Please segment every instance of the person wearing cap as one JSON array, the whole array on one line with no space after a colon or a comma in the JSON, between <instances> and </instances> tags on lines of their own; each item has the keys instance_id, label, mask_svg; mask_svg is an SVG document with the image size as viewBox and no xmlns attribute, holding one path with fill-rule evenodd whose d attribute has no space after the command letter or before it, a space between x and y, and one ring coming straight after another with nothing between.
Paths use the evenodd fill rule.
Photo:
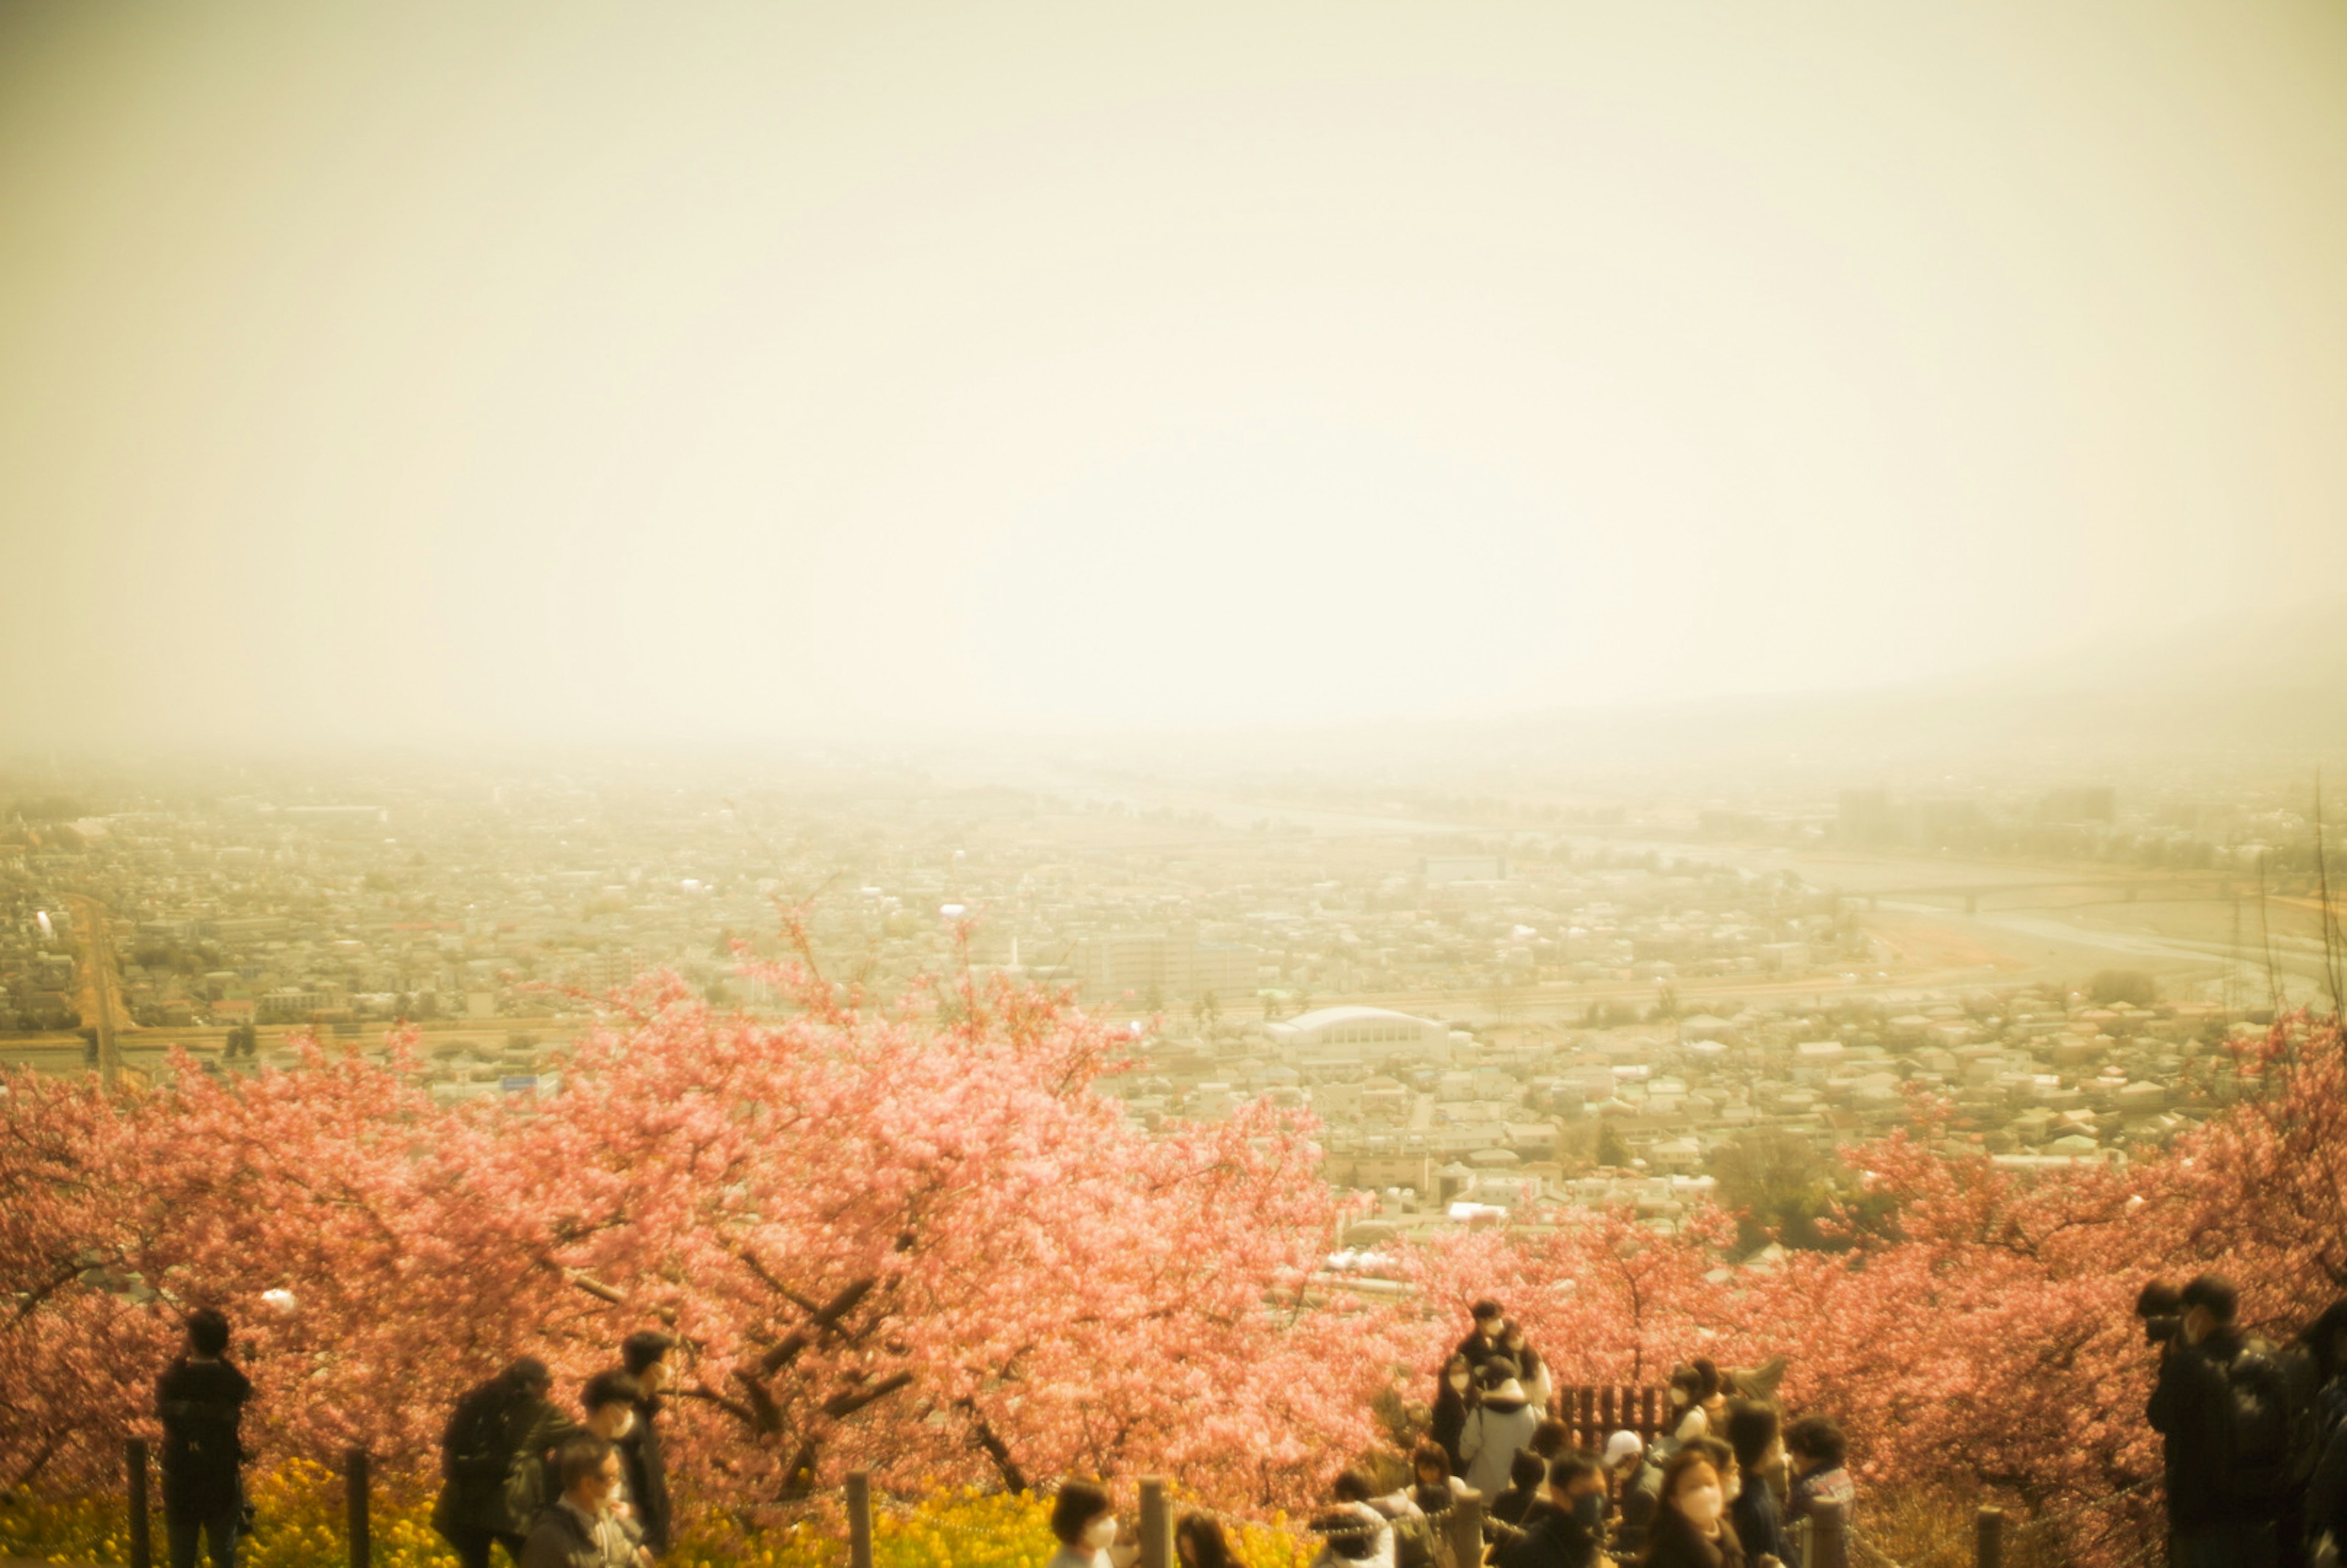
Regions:
<instances>
[{"instance_id":1,"label":"person wearing cap","mask_svg":"<svg viewBox=\"0 0 2347 1568\"><path fill-rule=\"evenodd\" d=\"M1530 1445L1541 1419L1511 1368L1493 1368L1503 1373L1496 1385L1487 1389L1471 1414L1460 1437L1460 1450L1466 1483L1489 1500L1505 1489L1515 1453Z\"/></svg>"},{"instance_id":2,"label":"person wearing cap","mask_svg":"<svg viewBox=\"0 0 2347 1568\"><path fill-rule=\"evenodd\" d=\"M433 1514L433 1526L454 1548L463 1568L488 1568L492 1544L502 1544L514 1563L520 1563L530 1532L548 1501L547 1455L581 1430L550 1402L551 1375L543 1360L526 1356L512 1362L503 1372L469 1390L457 1403L442 1438L444 1485Z\"/></svg>"},{"instance_id":3,"label":"person wearing cap","mask_svg":"<svg viewBox=\"0 0 2347 1568\"><path fill-rule=\"evenodd\" d=\"M1603 1465L1613 1491L1614 1531L1612 1542L1616 1557L1624 1560L1643 1548L1659 1499L1660 1462L1649 1462L1645 1443L1636 1432L1624 1429L1610 1435L1604 1450Z\"/></svg>"}]
</instances>

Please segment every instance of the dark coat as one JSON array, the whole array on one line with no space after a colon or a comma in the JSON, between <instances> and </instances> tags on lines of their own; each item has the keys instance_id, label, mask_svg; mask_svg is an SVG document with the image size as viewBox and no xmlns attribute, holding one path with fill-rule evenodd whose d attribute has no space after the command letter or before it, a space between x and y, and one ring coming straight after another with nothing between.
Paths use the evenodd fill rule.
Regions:
<instances>
[{"instance_id":1,"label":"dark coat","mask_svg":"<svg viewBox=\"0 0 2347 1568\"><path fill-rule=\"evenodd\" d=\"M1660 1509L1650 1530L1645 1553L1637 1560L1642 1568L1747 1568L1748 1559L1732 1524L1723 1521L1717 1541L1706 1541L1676 1508Z\"/></svg>"},{"instance_id":2,"label":"dark coat","mask_svg":"<svg viewBox=\"0 0 2347 1568\"><path fill-rule=\"evenodd\" d=\"M2262 1515L2229 1497L2224 1484L2232 1399L2229 1374L2235 1361L2245 1357L2268 1355L2265 1348L2228 1329L2213 1332L2195 1345L2173 1340L2162 1356L2157 1379L2147 1409L2147 1422L2165 1438L2165 1476L2169 1522L2174 1530L2188 1531L2219 1523L2249 1521Z\"/></svg>"},{"instance_id":3,"label":"dark coat","mask_svg":"<svg viewBox=\"0 0 2347 1568\"><path fill-rule=\"evenodd\" d=\"M2332 1427L2319 1454L2304 1502L2304 1521L2310 1533L2328 1529L2340 1541L2347 1543L2347 1420Z\"/></svg>"},{"instance_id":4,"label":"dark coat","mask_svg":"<svg viewBox=\"0 0 2347 1568\"><path fill-rule=\"evenodd\" d=\"M1622 1485L1615 1508L1613 1544L1616 1559L1624 1559L1643 1549L1650 1525L1659 1507L1660 1467L1646 1461Z\"/></svg>"},{"instance_id":5,"label":"dark coat","mask_svg":"<svg viewBox=\"0 0 2347 1568\"><path fill-rule=\"evenodd\" d=\"M1489 1361L1496 1358L1504 1358L1506 1353L1498 1340L1485 1338L1479 1330L1471 1330L1455 1348L1453 1354L1466 1358L1471 1371L1479 1371Z\"/></svg>"},{"instance_id":6,"label":"dark coat","mask_svg":"<svg viewBox=\"0 0 2347 1568\"><path fill-rule=\"evenodd\" d=\"M1552 1506L1527 1518L1528 1532L1501 1546L1494 1560L1496 1568L1594 1568L1601 1553L1601 1542L1569 1512Z\"/></svg>"},{"instance_id":7,"label":"dark coat","mask_svg":"<svg viewBox=\"0 0 2347 1568\"><path fill-rule=\"evenodd\" d=\"M618 1443L622 1458L628 1494L635 1508L644 1543L657 1553L668 1548L672 1516L663 1448L655 1419L663 1406L657 1397L637 1402L633 1429Z\"/></svg>"},{"instance_id":8,"label":"dark coat","mask_svg":"<svg viewBox=\"0 0 2347 1568\"><path fill-rule=\"evenodd\" d=\"M1464 1467L1459 1453L1460 1439L1463 1433L1469 1409L1463 1397L1450 1388L1447 1376L1442 1378L1430 1411L1429 1437L1431 1440L1443 1449L1450 1459L1452 1473L1460 1473Z\"/></svg>"},{"instance_id":9,"label":"dark coat","mask_svg":"<svg viewBox=\"0 0 2347 1568\"><path fill-rule=\"evenodd\" d=\"M174 1361L157 1379L157 1406L164 1434L161 1454L162 1491L165 1506L175 1512L212 1516L241 1503L240 1467L245 1456L241 1445L241 1417L252 1388L245 1375L225 1360L194 1361L182 1358Z\"/></svg>"},{"instance_id":10,"label":"dark coat","mask_svg":"<svg viewBox=\"0 0 2347 1568\"><path fill-rule=\"evenodd\" d=\"M1527 1512L1542 1499L1545 1489L1545 1481L1522 1490L1512 1484L1491 1501L1488 1510L1489 1518L1512 1526L1527 1527Z\"/></svg>"},{"instance_id":11,"label":"dark coat","mask_svg":"<svg viewBox=\"0 0 2347 1568\"><path fill-rule=\"evenodd\" d=\"M548 1453L580 1428L549 1401L498 1378L478 1386L459 1400L442 1439L444 1487L434 1515L434 1525L445 1535L477 1531L525 1537L558 1492L546 1460Z\"/></svg>"},{"instance_id":12,"label":"dark coat","mask_svg":"<svg viewBox=\"0 0 2347 1568\"><path fill-rule=\"evenodd\" d=\"M1754 1558L1769 1554L1789 1563L1794 1558L1781 1523L1777 1500L1771 1489L1758 1477L1747 1476L1737 1498L1728 1504L1727 1519L1747 1555Z\"/></svg>"}]
</instances>

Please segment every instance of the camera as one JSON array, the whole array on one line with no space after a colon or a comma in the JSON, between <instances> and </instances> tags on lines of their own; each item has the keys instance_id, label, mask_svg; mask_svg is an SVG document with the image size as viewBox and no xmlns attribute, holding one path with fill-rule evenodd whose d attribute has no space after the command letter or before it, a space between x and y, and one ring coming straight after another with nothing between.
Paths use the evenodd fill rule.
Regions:
<instances>
[{"instance_id":1,"label":"camera","mask_svg":"<svg viewBox=\"0 0 2347 1568\"><path fill-rule=\"evenodd\" d=\"M2143 1287L2137 1299L2134 1314L2143 1321L2147 1343L2167 1344L2178 1337L2182 1324L2182 1302L2180 1293L2177 1287L2163 1281L2154 1280Z\"/></svg>"}]
</instances>

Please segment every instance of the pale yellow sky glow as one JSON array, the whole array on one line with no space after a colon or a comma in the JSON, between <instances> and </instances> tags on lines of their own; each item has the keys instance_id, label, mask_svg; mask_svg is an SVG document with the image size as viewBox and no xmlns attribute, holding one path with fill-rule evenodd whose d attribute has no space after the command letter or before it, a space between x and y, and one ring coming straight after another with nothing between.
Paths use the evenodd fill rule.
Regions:
<instances>
[{"instance_id":1,"label":"pale yellow sky glow","mask_svg":"<svg viewBox=\"0 0 2347 1568\"><path fill-rule=\"evenodd\" d=\"M1877 684L2326 591L2347 571L2347 10L2335 5L2022 4L1013 6L40 5L0 10L0 560L7 584L0 722L15 743L709 737L1350 721Z\"/></svg>"}]
</instances>

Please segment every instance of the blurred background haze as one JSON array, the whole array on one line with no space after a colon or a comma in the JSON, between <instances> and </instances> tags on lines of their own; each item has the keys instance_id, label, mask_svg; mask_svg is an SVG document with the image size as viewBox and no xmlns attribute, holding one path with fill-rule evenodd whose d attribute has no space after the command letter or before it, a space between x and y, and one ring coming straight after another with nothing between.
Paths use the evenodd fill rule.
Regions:
<instances>
[{"instance_id":1,"label":"blurred background haze","mask_svg":"<svg viewBox=\"0 0 2347 1568\"><path fill-rule=\"evenodd\" d=\"M1174 6L6 5L0 20L0 552L9 586L0 724L13 747L656 742L1513 723L1515 716L1821 702L1834 720L2103 685L2260 689L2335 736L2347 646L2332 634L2347 528L2347 12L2332 4Z\"/></svg>"}]
</instances>

